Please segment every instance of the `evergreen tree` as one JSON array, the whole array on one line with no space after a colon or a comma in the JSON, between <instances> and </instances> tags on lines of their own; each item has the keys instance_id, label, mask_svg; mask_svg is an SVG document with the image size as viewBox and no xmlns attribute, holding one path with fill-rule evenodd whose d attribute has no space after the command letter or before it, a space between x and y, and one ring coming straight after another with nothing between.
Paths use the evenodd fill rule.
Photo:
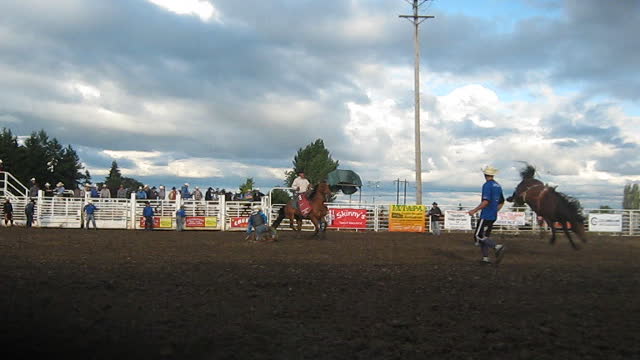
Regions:
<instances>
[{"instance_id":1,"label":"evergreen tree","mask_svg":"<svg viewBox=\"0 0 640 360\"><path fill-rule=\"evenodd\" d=\"M279 189L277 189L272 191L271 196L271 204L287 204L291 198L291 196L286 191Z\"/></svg>"},{"instance_id":2,"label":"evergreen tree","mask_svg":"<svg viewBox=\"0 0 640 360\"><path fill-rule=\"evenodd\" d=\"M247 178L245 182L239 186L239 190L241 194L244 194L253 190L253 188L255 184L253 178Z\"/></svg>"},{"instance_id":3,"label":"evergreen tree","mask_svg":"<svg viewBox=\"0 0 640 360\"><path fill-rule=\"evenodd\" d=\"M640 191L638 183L634 184L633 185L631 189L631 209L640 209Z\"/></svg>"},{"instance_id":4,"label":"evergreen tree","mask_svg":"<svg viewBox=\"0 0 640 360\"><path fill-rule=\"evenodd\" d=\"M110 190L113 198L116 196L117 190L122 183L122 177L116 161L112 161L112 164L108 175L105 180L105 183Z\"/></svg>"},{"instance_id":5,"label":"evergreen tree","mask_svg":"<svg viewBox=\"0 0 640 360\"><path fill-rule=\"evenodd\" d=\"M141 186L144 184L135 179L126 177L122 177L121 186L122 184L125 189L127 189L127 193L129 196L131 192L135 192Z\"/></svg>"},{"instance_id":6,"label":"evergreen tree","mask_svg":"<svg viewBox=\"0 0 640 360\"><path fill-rule=\"evenodd\" d=\"M626 184L623 191L623 203L622 205L623 209L631 209L631 198L630 194L631 190L631 186L630 184Z\"/></svg>"},{"instance_id":7,"label":"evergreen tree","mask_svg":"<svg viewBox=\"0 0 640 360\"><path fill-rule=\"evenodd\" d=\"M83 168L77 154L70 144L67 147L63 148L59 155L54 173L58 180L64 183L66 189L76 189L83 179L83 174L79 171Z\"/></svg>"},{"instance_id":8,"label":"evergreen tree","mask_svg":"<svg viewBox=\"0 0 640 360\"><path fill-rule=\"evenodd\" d=\"M10 129L3 128L0 134L0 158L3 162L4 170L8 172L12 172L14 176L19 176L16 172L19 168L18 164L21 162L21 150L18 145L17 138L12 133Z\"/></svg>"},{"instance_id":9,"label":"evergreen tree","mask_svg":"<svg viewBox=\"0 0 640 360\"><path fill-rule=\"evenodd\" d=\"M330 152L326 149L322 139L318 139L303 149L299 149L293 160L293 170L287 172L285 182L286 186L291 186L299 171L304 171L307 179L314 185L327 178L328 173L337 169L339 165L339 161L334 161L331 157Z\"/></svg>"}]
</instances>

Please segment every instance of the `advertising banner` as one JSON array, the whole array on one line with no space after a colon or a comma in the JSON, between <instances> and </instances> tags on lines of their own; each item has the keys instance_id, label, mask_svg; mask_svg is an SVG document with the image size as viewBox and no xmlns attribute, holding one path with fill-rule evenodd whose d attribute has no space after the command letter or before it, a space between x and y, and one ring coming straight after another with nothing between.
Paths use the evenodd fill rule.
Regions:
<instances>
[{"instance_id":1,"label":"advertising banner","mask_svg":"<svg viewBox=\"0 0 640 360\"><path fill-rule=\"evenodd\" d=\"M333 228L349 228L362 229L366 228L367 223L366 219L367 209L334 209L330 209L330 220L329 226Z\"/></svg>"},{"instance_id":2,"label":"advertising banner","mask_svg":"<svg viewBox=\"0 0 640 360\"><path fill-rule=\"evenodd\" d=\"M496 221L495 221L494 225L513 226L525 226L525 212L498 212L498 216Z\"/></svg>"},{"instance_id":3,"label":"advertising banner","mask_svg":"<svg viewBox=\"0 0 640 360\"><path fill-rule=\"evenodd\" d=\"M248 227L248 223L249 217L232 217L231 220L231 228L246 228Z\"/></svg>"},{"instance_id":4,"label":"advertising banner","mask_svg":"<svg viewBox=\"0 0 640 360\"><path fill-rule=\"evenodd\" d=\"M589 231L598 232L622 232L622 214L589 214L588 217Z\"/></svg>"},{"instance_id":5,"label":"advertising banner","mask_svg":"<svg viewBox=\"0 0 640 360\"><path fill-rule=\"evenodd\" d=\"M192 228L198 228L217 227L217 217L192 216L187 216L185 220L185 227Z\"/></svg>"},{"instance_id":6,"label":"advertising banner","mask_svg":"<svg viewBox=\"0 0 640 360\"><path fill-rule=\"evenodd\" d=\"M170 217L153 217L153 227L156 228L172 228L172 218ZM139 225L140 229L145 227L145 218L141 216Z\"/></svg>"},{"instance_id":7,"label":"advertising banner","mask_svg":"<svg viewBox=\"0 0 640 360\"><path fill-rule=\"evenodd\" d=\"M466 211L462 211L446 210L445 213L445 221L444 228L450 230L472 230L471 221L471 217Z\"/></svg>"},{"instance_id":8,"label":"advertising banner","mask_svg":"<svg viewBox=\"0 0 640 360\"><path fill-rule=\"evenodd\" d=\"M425 232L425 205L390 205L389 224L389 232Z\"/></svg>"}]
</instances>

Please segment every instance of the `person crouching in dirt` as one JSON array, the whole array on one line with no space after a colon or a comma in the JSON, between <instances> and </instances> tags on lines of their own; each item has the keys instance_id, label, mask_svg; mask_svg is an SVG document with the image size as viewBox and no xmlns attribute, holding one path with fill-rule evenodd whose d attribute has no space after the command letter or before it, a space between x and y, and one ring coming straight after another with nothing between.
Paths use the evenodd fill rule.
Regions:
<instances>
[{"instance_id":1,"label":"person crouching in dirt","mask_svg":"<svg viewBox=\"0 0 640 360\"><path fill-rule=\"evenodd\" d=\"M255 205L252 209L251 215L248 221L247 234L251 233L254 228L256 236L254 240L259 241L263 240L263 236L269 233L268 219L262 210L261 206Z\"/></svg>"}]
</instances>

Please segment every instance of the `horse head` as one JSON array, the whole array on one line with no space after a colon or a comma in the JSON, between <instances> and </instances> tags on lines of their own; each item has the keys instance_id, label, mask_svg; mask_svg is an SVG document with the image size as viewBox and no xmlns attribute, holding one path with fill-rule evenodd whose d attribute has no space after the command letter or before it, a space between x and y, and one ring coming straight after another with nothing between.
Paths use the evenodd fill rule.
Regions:
<instances>
[{"instance_id":1,"label":"horse head","mask_svg":"<svg viewBox=\"0 0 640 360\"><path fill-rule=\"evenodd\" d=\"M511 196L506 199L509 202L514 202L518 206L523 206L525 202L525 197L527 192L532 188L536 187L545 186L542 182L534 178L536 171L535 167L525 162L525 167L520 171L520 175L522 180L517 186L514 192Z\"/></svg>"},{"instance_id":2,"label":"horse head","mask_svg":"<svg viewBox=\"0 0 640 360\"><path fill-rule=\"evenodd\" d=\"M332 193L328 184L326 181L321 181L316 187L316 195L319 195L323 197L325 202L329 200L332 194Z\"/></svg>"}]
</instances>

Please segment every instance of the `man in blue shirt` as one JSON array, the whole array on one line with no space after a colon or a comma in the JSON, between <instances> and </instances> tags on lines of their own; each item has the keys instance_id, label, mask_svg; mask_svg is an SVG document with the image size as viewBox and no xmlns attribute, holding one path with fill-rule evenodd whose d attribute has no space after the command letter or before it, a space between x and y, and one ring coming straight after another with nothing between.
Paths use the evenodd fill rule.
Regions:
<instances>
[{"instance_id":1,"label":"man in blue shirt","mask_svg":"<svg viewBox=\"0 0 640 360\"><path fill-rule=\"evenodd\" d=\"M472 216L479 211L482 210L480 217L477 223L474 235L476 246L480 246L483 258L482 263L491 263L488 256L488 249L491 248L495 249L496 264L500 263L504 254L505 247L489 238L493 225L497 218L497 214L504 204L503 192L501 186L494 180L494 176L498 173L498 169L488 166L482 170L486 181L482 188L482 197L480 205L468 212Z\"/></svg>"},{"instance_id":2,"label":"man in blue shirt","mask_svg":"<svg viewBox=\"0 0 640 360\"><path fill-rule=\"evenodd\" d=\"M93 225L95 230L96 229L97 231L97 228L95 220L95 211L99 209L93 204L91 200L88 200L86 205L84 207L84 211L86 215L86 222L85 229L89 230L89 227L90 221Z\"/></svg>"},{"instance_id":3,"label":"man in blue shirt","mask_svg":"<svg viewBox=\"0 0 640 360\"><path fill-rule=\"evenodd\" d=\"M184 229L185 222L186 216L185 206L181 204L180 209L176 211L176 230L179 231L183 231Z\"/></svg>"},{"instance_id":4,"label":"man in blue shirt","mask_svg":"<svg viewBox=\"0 0 640 360\"><path fill-rule=\"evenodd\" d=\"M252 228L254 228L256 233L255 241L261 241L264 234L269 232L268 221L266 215L262 211L262 207L256 204L253 208L251 216L249 218L248 223L247 234L250 234L252 232Z\"/></svg>"},{"instance_id":5,"label":"man in blue shirt","mask_svg":"<svg viewBox=\"0 0 640 360\"><path fill-rule=\"evenodd\" d=\"M149 231L153 230L153 225L154 225L153 221L154 215L154 211L152 207L151 206L150 202L147 201L143 210L143 215L145 219L145 230L149 230Z\"/></svg>"}]
</instances>

